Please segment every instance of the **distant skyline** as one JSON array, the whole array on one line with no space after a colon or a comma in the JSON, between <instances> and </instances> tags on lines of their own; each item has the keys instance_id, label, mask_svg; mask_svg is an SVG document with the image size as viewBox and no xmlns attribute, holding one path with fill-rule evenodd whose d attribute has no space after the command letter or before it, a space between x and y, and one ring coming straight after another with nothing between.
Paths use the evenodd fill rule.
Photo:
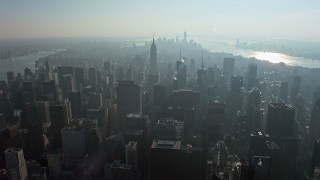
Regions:
<instances>
[{"instance_id":1,"label":"distant skyline","mask_svg":"<svg viewBox=\"0 0 320 180\"><path fill-rule=\"evenodd\" d=\"M153 32L157 37L162 36L169 36L171 37L178 36L183 39L182 31L187 31L189 36L206 37L218 37L261 38L281 38L320 41L320 1L316 0L301 1L283 0L270 0L266 1L258 0L237 0L229 1L207 0L194 1L188 0L181 1L163 0L159 1L151 0L125 0L121 1L103 0L99 0L87 1L83 0L53 1L38 1L34 0L26 1L19 0L15 1L0 1L0 39L69 37L152 37Z\"/></svg>"}]
</instances>

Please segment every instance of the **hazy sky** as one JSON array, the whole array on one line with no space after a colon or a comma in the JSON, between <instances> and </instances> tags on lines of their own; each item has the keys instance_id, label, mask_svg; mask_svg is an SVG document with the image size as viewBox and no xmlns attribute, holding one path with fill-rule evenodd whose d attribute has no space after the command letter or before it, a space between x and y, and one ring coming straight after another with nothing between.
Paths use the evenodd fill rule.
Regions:
<instances>
[{"instance_id":1,"label":"hazy sky","mask_svg":"<svg viewBox=\"0 0 320 180\"><path fill-rule=\"evenodd\" d=\"M221 36L244 37L269 37L316 40L320 40L320 0L314 0L207 0L0 0L0 38L53 37L87 36L102 37L119 37L123 36L130 37L150 37L154 32L156 36L169 36L173 37L177 35L181 37L184 30L188 31L188 35L199 36L210 36L217 37Z\"/></svg>"}]
</instances>

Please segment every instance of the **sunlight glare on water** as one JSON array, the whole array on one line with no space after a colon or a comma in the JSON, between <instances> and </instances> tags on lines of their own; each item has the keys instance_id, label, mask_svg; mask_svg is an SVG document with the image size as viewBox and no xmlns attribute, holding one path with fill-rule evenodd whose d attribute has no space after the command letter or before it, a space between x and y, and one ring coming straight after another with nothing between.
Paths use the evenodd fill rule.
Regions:
<instances>
[{"instance_id":1,"label":"sunlight glare on water","mask_svg":"<svg viewBox=\"0 0 320 180\"><path fill-rule=\"evenodd\" d=\"M284 62L287 64L291 64L292 63L288 62L288 59L286 59L285 55L277 53L267 52L255 52L254 58L255 57L257 59L265 60L269 61L273 63L277 63Z\"/></svg>"}]
</instances>

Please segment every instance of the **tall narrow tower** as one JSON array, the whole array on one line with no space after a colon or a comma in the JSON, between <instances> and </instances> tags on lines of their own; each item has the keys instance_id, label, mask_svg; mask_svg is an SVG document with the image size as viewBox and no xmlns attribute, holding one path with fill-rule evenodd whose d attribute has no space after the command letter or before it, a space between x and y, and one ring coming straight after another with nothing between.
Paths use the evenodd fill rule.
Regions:
<instances>
[{"instance_id":1,"label":"tall narrow tower","mask_svg":"<svg viewBox=\"0 0 320 180\"><path fill-rule=\"evenodd\" d=\"M154 37L153 40L150 50L150 74L155 74L157 71L157 48L155 44Z\"/></svg>"}]
</instances>

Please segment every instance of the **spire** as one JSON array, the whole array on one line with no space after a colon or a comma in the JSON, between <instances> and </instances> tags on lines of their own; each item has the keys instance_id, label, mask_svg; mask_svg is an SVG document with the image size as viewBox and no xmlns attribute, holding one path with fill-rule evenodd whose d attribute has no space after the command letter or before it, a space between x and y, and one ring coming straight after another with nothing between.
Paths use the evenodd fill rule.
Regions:
<instances>
[{"instance_id":1,"label":"spire","mask_svg":"<svg viewBox=\"0 0 320 180\"><path fill-rule=\"evenodd\" d=\"M154 43L154 33L153 35L153 45Z\"/></svg>"}]
</instances>

